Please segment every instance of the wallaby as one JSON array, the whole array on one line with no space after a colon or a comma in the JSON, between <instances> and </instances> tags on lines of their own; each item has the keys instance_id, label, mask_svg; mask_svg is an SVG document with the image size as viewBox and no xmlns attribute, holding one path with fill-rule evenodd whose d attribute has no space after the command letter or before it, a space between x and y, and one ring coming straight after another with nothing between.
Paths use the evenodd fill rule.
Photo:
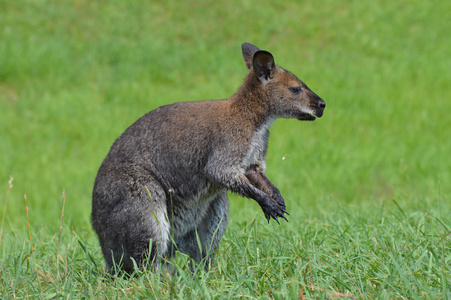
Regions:
<instances>
[{"instance_id":1,"label":"wallaby","mask_svg":"<svg viewBox=\"0 0 451 300\"><path fill-rule=\"evenodd\" d=\"M92 224L98 235L103 254L110 272L124 271L132 274L135 265L140 268L146 267L146 262L152 262L157 270L161 262L158 258L169 259L177 250L187 254L196 262L211 259L224 233L228 220L228 190L245 197L254 199L261 207L268 221L272 218L278 222L278 217L285 219L286 209L284 201L279 191L265 175L265 162L270 126L276 118L292 118L311 121L323 115L326 103L294 75L275 64L272 54L246 42L242 46L242 55L249 71L242 85L230 99L175 103L160 107L146 114L129 127L114 143L99 169L93 189Z\"/></svg>"}]
</instances>

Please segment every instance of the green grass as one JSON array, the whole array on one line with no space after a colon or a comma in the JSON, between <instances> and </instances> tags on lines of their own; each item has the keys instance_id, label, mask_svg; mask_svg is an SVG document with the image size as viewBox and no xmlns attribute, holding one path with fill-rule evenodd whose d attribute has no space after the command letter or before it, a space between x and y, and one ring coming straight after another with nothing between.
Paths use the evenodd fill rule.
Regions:
<instances>
[{"instance_id":1,"label":"green grass","mask_svg":"<svg viewBox=\"0 0 451 300\"><path fill-rule=\"evenodd\" d=\"M450 128L451 39L449 35L451 4L446 1L280 1L245 1L239 4L223 1L192 2L188 1L0 1L0 208L3 232L0 247L0 298L146 298L195 297L209 298L366 298L451 299L451 187ZM188 259L181 254L175 261L179 276L161 278L148 272L133 280L108 280L96 237L89 224L92 185L98 168L113 141L132 123L145 113L161 105L177 101L227 98L235 92L246 73L240 48L241 42L250 42L273 53L276 63L295 73L328 103L324 117L312 123L281 119L272 126L267 161L269 178L278 186L287 203L290 223L267 225L260 208L254 201L231 195L230 223L217 254L216 266L209 272L191 275L186 266ZM58 239L64 189L65 193L64 219L59 250ZM26 193L32 245L29 237L24 195ZM15 177L12 189L7 186L11 176Z\"/></svg>"},{"instance_id":2,"label":"green grass","mask_svg":"<svg viewBox=\"0 0 451 300\"><path fill-rule=\"evenodd\" d=\"M43 296L50 298L61 297L82 298L196 298L279 298L294 299L302 295L307 298L319 299L332 298L424 298L433 299L449 297L449 266L451 262L450 229L434 212L428 213L405 209L392 203L376 208L370 205L357 213L330 200L316 218L299 212L288 225L265 225L258 217L245 221L232 222L217 254L216 264L211 271L192 275L187 266L188 259L180 254L174 262L178 276L161 276L148 272L140 272L139 277L132 279L117 278L113 281L105 275L105 271L95 238L90 231L75 232L63 228L62 243L57 257L57 234L42 230L35 230L32 235L36 258L32 257L30 242L19 239L10 239L2 245L2 258L1 279L2 295L8 298L18 298ZM59 267L55 268L58 256ZM33 266L36 259L37 268Z\"/></svg>"}]
</instances>

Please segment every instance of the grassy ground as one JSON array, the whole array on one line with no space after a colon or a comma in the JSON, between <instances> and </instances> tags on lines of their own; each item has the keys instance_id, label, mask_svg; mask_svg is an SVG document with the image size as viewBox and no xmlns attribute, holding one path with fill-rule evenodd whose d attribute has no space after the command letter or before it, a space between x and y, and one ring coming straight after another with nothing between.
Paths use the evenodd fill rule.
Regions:
<instances>
[{"instance_id":1,"label":"grassy ground","mask_svg":"<svg viewBox=\"0 0 451 300\"><path fill-rule=\"evenodd\" d=\"M451 197L450 120L451 42L449 35L451 5L446 1L345 1L299 2L245 1L238 4L222 1L191 2L91 1L0 1L0 179L2 230L0 249L0 297L129 298L161 297L246 298L414 298L450 299L451 271ZM180 255L175 262L180 276L157 278L155 274L145 273L133 280L111 280L104 277L104 266L97 241L89 223L91 189L98 167L113 141L132 123L146 112L166 103L230 97L241 83L246 71L241 58L240 45L246 40L274 53L276 63L296 74L328 103L324 118L311 123L280 119L272 127L267 163L269 176L282 192L290 214L289 223L267 225L257 203L231 194L231 221L217 254L217 265L210 271L192 277L186 269L187 258ZM65 194L64 220L59 244L59 237L63 190ZM12 189L7 185L14 176Z\"/></svg>"}]
</instances>

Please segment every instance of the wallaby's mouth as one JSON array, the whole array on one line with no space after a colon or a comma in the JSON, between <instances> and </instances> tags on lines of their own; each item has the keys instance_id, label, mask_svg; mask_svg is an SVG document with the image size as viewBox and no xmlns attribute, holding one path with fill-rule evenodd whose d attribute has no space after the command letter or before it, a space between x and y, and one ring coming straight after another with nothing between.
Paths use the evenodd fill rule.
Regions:
<instances>
[{"instance_id":1,"label":"wallaby's mouth","mask_svg":"<svg viewBox=\"0 0 451 300\"><path fill-rule=\"evenodd\" d=\"M303 121L313 121L317 118L314 115L306 113L301 113L298 117L297 119Z\"/></svg>"},{"instance_id":2,"label":"wallaby's mouth","mask_svg":"<svg viewBox=\"0 0 451 300\"><path fill-rule=\"evenodd\" d=\"M317 119L315 118L321 118L323 114L323 110L319 111L317 111L310 113L304 113L304 112L299 115L297 119L299 120L306 121L313 121Z\"/></svg>"}]
</instances>

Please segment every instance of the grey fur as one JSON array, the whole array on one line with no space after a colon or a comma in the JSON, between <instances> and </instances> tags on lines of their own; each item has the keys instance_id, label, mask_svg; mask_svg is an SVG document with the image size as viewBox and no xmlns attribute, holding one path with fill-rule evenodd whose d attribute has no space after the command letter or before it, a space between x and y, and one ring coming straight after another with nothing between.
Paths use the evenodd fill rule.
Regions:
<instances>
[{"instance_id":1,"label":"grey fur","mask_svg":"<svg viewBox=\"0 0 451 300\"><path fill-rule=\"evenodd\" d=\"M301 120L313 120L323 114L326 103L291 73L275 65L271 54L245 42L242 46L243 57L249 72L243 84L230 99L175 103L157 108L140 118L115 141L99 170L94 184L92 210L92 224L98 235L103 254L110 272L114 272L116 267L130 273L134 270L132 258L140 268L145 267L145 262L153 262L158 270L161 258L170 258L177 249L193 258L196 262L210 258L218 246L228 221L228 206L227 190L255 200L259 203L268 221L280 217L286 219L285 203L279 191L265 175L265 160L270 126L276 118L295 118ZM293 86L301 88L301 92L293 92ZM198 246L196 234L200 240L202 250Z\"/></svg>"}]
</instances>

